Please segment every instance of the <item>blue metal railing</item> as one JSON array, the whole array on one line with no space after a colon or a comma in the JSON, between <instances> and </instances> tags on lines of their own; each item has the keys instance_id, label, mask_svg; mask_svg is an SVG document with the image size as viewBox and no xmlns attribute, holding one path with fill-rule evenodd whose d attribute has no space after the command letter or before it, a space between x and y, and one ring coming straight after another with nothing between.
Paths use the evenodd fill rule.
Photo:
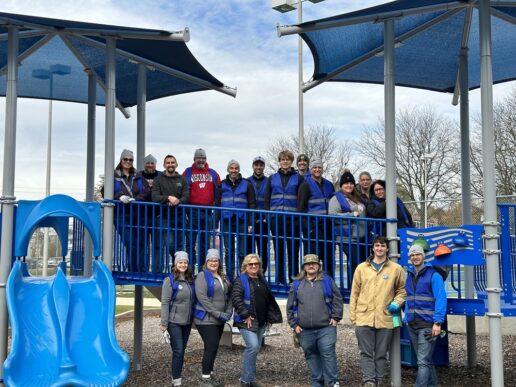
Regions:
<instances>
[{"instance_id":1,"label":"blue metal railing","mask_svg":"<svg viewBox=\"0 0 516 387\"><path fill-rule=\"evenodd\" d=\"M117 283L159 284L169 272L174 252L183 249L189 253L191 266L198 270L202 269L207 248L218 248L226 272L232 278L239 273L242 259L248 253L258 253L264 262L265 275L277 295L287 295L290 279L298 273L303 254L317 253L324 263L325 270L334 276L345 297L349 294L354 267L367 257L373 236L384 232L386 221L377 219L237 209L183 205L174 208L147 202L133 202L127 206L115 201L114 227L115 231L114 246L113 275Z\"/></svg>"}]
</instances>

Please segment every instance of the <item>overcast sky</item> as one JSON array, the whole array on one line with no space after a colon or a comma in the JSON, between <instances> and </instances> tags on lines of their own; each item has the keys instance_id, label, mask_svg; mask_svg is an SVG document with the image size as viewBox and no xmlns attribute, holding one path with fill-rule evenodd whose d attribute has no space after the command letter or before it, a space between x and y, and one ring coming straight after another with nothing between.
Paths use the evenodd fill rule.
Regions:
<instances>
[{"instance_id":1,"label":"overcast sky","mask_svg":"<svg viewBox=\"0 0 516 387\"><path fill-rule=\"evenodd\" d=\"M298 130L297 95L297 36L277 37L275 24L294 24L297 20L297 12L282 14L271 9L270 0L197 0L94 1L48 0L42 1L4 0L0 11L49 17L174 31L186 27L190 27L191 39L187 46L205 68L226 85L239 88L236 99L214 91L206 91L161 99L147 103L147 153L153 153L160 167L164 156L169 153L176 155L180 172L192 163L194 150L199 147L206 148L209 164L224 176L228 159L240 160L244 176L249 175L252 157L265 153L268 142L280 135L296 134ZM305 93L305 127L312 125L334 126L340 139L359 137L366 126L375 125L383 114L383 86L340 83L325 83ZM85 105L55 102L53 109L53 149L51 193L66 193L78 199L84 198L87 111ZM16 164L16 195L18 199L38 199L45 195L46 138L48 114L48 102L20 98L18 105ZM401 88L396 88L397 109L413 104L430 104L437 111L458 120L459 110L451 105L451 95ZM351 11L386 2L382 0L327 0L318 4L304 3L304 21ZM131 119L126 119L117 110L116 119L116 161L124 148L136 150L136 111L133 107ZM104 172L104 109L99 107L97 114L96 176ZM312 76L313 60L305 44L304 51L304 81ZM479 112L479 91L470 94L470 106L472 117ZM512 86L495 86L495 100L503 98ZM0 126L5 126L5 98L0 98ZM4 129L0 137L2 153Z\"/></svg>"}]
</instances>

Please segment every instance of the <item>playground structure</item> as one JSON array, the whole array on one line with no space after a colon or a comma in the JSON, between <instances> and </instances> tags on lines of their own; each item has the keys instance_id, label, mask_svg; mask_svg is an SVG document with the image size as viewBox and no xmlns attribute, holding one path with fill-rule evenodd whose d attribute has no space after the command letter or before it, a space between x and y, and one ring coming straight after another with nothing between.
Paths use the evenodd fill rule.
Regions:
<instances>
[{"instance_id":1,"label":"playground structure","mask_svg":"<svg viewBox=\"0 0 516 387\"><path fill-rule=\"evenodd\" d=\"M501 317L500 292L505 304L512 305L514 277L511 271L513 256L509 255L509 266L504 267L500 276L500 263L506 264L505 254L512 254L504 250L511 247L513 233L504 234L504 230L511 230L509 225L502 226L502 259L499 255L497 220L495 195L494 150L492 115L491 30L488 0L480 0L474 4L464 1L453 1L453 7L478 7L479 25L482 38L479 43L481 56L482 124L484 135L484 179L486 184L483 252L486 257L486 265L476 273L470 270L465 271L466 279L462 281L462 271L458 267L455 275L457 287L461 289L463 284L473 286L476 277L488 300L491 350L492 382L493 386L503 386L503 367L500 321ZM14 158L16 130L16 108L19 30L21 25L31 29L37 21L39 29L45 27L44 18L33 18L27 23L17 20L13 22L7 18L5 31L7 47L6 119L4 151L4 169L2 198L2 240L0 262L0 313L5 318L5 290L2 286L11 270L14 215L16 202L14 194ZM395 213L395 172L394 151L395 147L394 74L395 43L394 25L403 17L389 8L379 19L377 15L368 16L367 21L377 25L378 19L384 23L384 45L375 52L370 53L370 57L378 57L374 53L383 54L383 61L374 59L384 67L384 78L386 101L385 107L387 174L387 218L392 219ZM104 209L104 222L109 225L114 223L114 204L109 202L113 193L114 137L114 109L116 104L115 71L116 40L114 36L109 34L104 39L107 56L105 72L99 71L104 75L106 116L105 173L106 184L105 191L108 204ZM103 259L108 269L112 267L116 244L112 227L103 227ZM467 92L469 88L467 81L467 58L461 57L460 86L461 100L461 116L467 119ZM417 0L396 2L402 5L412 4L428 11L428 6L436 6L432 10L449 7L445 1ZM470 200L466 195L469 191L469 168L463 164L463 201L465 210L463 221L466 225ZM138 168L142 168L142 160L145 153L144 120L139 120L139 139L137 147ZM397 257L396 226L391 219L386 226L393 258ZM7 329L6 320L0 320L0 361L5 360ZM141 336L141 321L135 318L135 363L138 370L139 361L138 330ZM399 372L395 369L399 358L395 347L392 356L394 385L400 385ZM145 87L145 66L142 60L142 77L138 76L138 87ZM463 300L476 300L471 288L460 295L468 295ZM87 261L92 255L86 242L84 248L84 257ZM88 153L88 173L91 177L92 155ZM93 180L89 179L90 183L87 187L87 196L93 193ZM60 34L65 34L70 25L66 23L59 28ZM137 290L137 316L142 304L138 300L142 294ZM95 104L94 92L88 94L88 102ZM462 127L467 139L469 135L464 118ZM317 79L320 84L336 73L328 72L326 79ZM303 33L302 27L294 27L295 33ZM98 72L92 71L89 78L94 80ZM144 113L144 98L138 109ZM474 308L467 313L483 314ZM83 270L88 270L89 264L84 262ZM122 31L122 35L130 35L130 31ZM48 29L55 33L54 26ZM332 41L347 41L346 38ZM30 33L22 36L31 38ZM327 52L337 52L333 48ZM344 65L341 70L350 68ZM463 144L463 150L469 148Z\"/></svg>"}]
</instances>

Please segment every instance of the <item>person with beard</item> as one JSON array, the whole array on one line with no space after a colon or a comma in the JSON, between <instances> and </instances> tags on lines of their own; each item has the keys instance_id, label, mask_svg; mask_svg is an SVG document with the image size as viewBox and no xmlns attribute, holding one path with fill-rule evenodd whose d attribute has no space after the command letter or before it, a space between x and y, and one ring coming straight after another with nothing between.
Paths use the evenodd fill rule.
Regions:
<instances>
[{"instance_id":1,"label":"person with beard","mask_svg":"<svg viewBox=\"0 0 516 387\"><path fill-rule=\"evenodd\" d=\"M287 270L291 277L295 276L299 271L299 254L301 233L299 219L295 216L290 216L282 214L273 214L271 217L271 230L275 247L276 265L276 281L281 284L286 284L287 276ZM279 170L269 178L265 191L265 209L272 211L296 213L298 208L297 197L299 188L305 179L297 173L292 166L294 160L294 156L292 152L288 150L284 150L279 153L278 158L280 166ZM288 251L289 261L285 260Z\"/></svg>"},{"instance_id":2,"label":"person with beard","mask_svg":"<svg viewBox=\"0 0 516 387\"><path fill-rule=\"evenodd\" d=\"M143 176L147 181L149 185L150 188L152 189L154 179L158 176L159 176L161 172L156 170L156 166L157 160L151 153L144 158L144 168L141 172Z\"/></svg>"},{"instance_id":3,"label":"person with beard","mask_svg":"<svg viewBox=\"0 0 516 387\"><path fill-rule=\"evenodd\" d=\"M269 248L268 243L270 230L266 215L255 214L252 233L248 236L247 245L248 252L256 252L262 259L262 270L265 275L268 266L269 256ZM252 183L255 192L256 202L256 209L261 210L265 210L265 190L268 179L264 174L265 164L265 160L262 156L258 156L253 159L252 167L253 169L253 175L247 179Z\"/></svg>"},{"instance_id":4,"label":"person with beard","mask_svg":"<svg viewBox=\"0 0 516 387\"><path fill-rule=\"evenodd\" d=\"M215 191L220 182L219 174L214 170L210 168L207 162L206 151L200 148L194 152L194 162L191 167L186 168L183 174L189 188L189 204L197 206L213 206L215 201ZM200 209L188 209L188 216L191 228L187 235L187 239L190 246L189 251L190 257L198 257L192 260L194 264L196 260L200 271L204 264L207 249L210 243L210 234L213 226L211 220L212 211ZM197 249L194 248L197 241Z\"/></svg>"},{"instance_id":5,"label":"person with beard","mask_svg":"<svg viewBox=\"0 0 516 387\"><path fill-rule=\"evenodd\" d=\"M155 178L151 193L153 202L159 203L167 206L159 209L157 225L160 227L161 235L155 234L152 243L154 252L153 257L153 273L161 273L166 268L165 261L163 257L163 246L171 256L176 252L184 249L184 240L183 231L184 225L182 212L177 210L178 204L188 204L189 192L185 177L181 175L176 171L178 164L176 158L172 155L167 155L164 159L164 172Z\"/></svg>"},{"instance_id":6,"label":"person with beard","mask_svg":"<svg viewBox=\"0 0 516 387\"><path fill-rule=\"evenodd\" d=\"M252 219L251 214L241 211L233 211L224 209L217 213L217 220L220 220L220 231L223 237L226 273L231 281L233 281L235 272L235 266L238 270L244 258L246 248L245 246L248 227L252 227ZM246 209L252 209L256 208L255 192L251 182L241 177L239 161L234 160L230 160L227 168L228 174L218 187L216 194L215 205L225 208ZM237 258L235 261L235 254Z\"/></svg>"}]
</instances>

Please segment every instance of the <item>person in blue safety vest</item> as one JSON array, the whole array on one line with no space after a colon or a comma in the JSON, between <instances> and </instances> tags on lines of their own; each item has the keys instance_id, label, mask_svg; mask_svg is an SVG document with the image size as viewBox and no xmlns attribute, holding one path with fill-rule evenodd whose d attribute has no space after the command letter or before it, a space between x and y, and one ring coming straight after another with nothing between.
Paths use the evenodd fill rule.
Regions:
<instances>
[{"instance_id":1,"label":"person in blue safety vest","mask_svg":"<svg viewBox=\"0 0 516 387\"><path fill-rule=\"evenodd\" d=\"M156 167L157 159L151 154L148 155L144 157L144 168L141 172L143 177L147 180L148 183L150 188L152 188L154 179L162 173L156 169Z\"/></svg>"},{"instance_id":2,"label":"person in blue safety vest","mask_svg":"<svg viewBox=\"0 0 516 387\"><path fill-rule=\"evenodd\" d=\"M202 340L204 344L204 350L202 360L202 373L200 387L206 387L222 386L225 384L217 380L213 374L214 365L225 323L229 321L232 317L231 290L231 283L223 272L218 249L209 249L205 260L205 264L202 270L198 274L195 281L195 291L197 299L194 308L194 323L197 328Z\"/></svg>"},{"instance_id":3,"label":"person in blue safety vest","mask_svg":"<svg viewBox=\"0 0 516 387\"><path fill-rule=\"evenodd\" d=\"M317 217L317 215L328 215L328 203L335 190L333 184L322 176L324 171L322 162L319 158L312 161L310 168L311 174L307 176L305 174L305 180L301 185L298 192L298 211L304 213L310 214L315 216L305 217L302 218L303 239L304 252L318 255L321 259L324 268L327 274L333 277L334 273L334 250L332 225L329 219Z\"/></svg>"},{"instance_id":4,"label":"person in blue safety vest","mask_svg":"<svg viewBox=\"0 0 516 387\"><path fill-rule=\"evenodd\" d=\"M359 263L365 261L367 257L368 246L365 245L365 238L367 230L366 222L353 219L339 219L335 221L334 235L336 240L341 244L340 254L345 253L346 257L348 274L348 287L350 289L353 273ZM366 208L359 193L356 188L353 174L346 170L342 175L339 182L339 189L330 200L329 205L329 214L333 215L351 217L366 217Z\"/></svg>"},{"instance_id":5,"label":"person in blue safety vest","mask_svg":"<svg viewBox=\"0 0 516 387\"><path fill-rule=\"evenodd\" d=\"M285 150L279 153L278 158L280 166L279 170L269 177L265 191L265 209L271 211L284 212L271 215L271 222L270 226L275 249L276 264L275 268L276 274L276 281L282 284L286 284L287 276L287 271L292 277L298 274L299 268L299 253L301 233L299 218L295 216L291 216L283 213L292 213L297 212L298 205L297 200L298 190L304 179L291 167L295 157L291 151ZM288 251L289 261L285 260Z\"/></svg>"},{"instance_id":6,"label":"person in blue safety vest","mask_svg":"<svg viewBox=\"0 0 516 387\"><path fill-rule=\"evenodd\" d=\"M189 189L189 204L196 206L213 206L215 201L215 194L216 188L220 182L220 178L217 172L208 166L206 151L200 148L194 152L194 162L191 167L186 168L182 175L185 176ZM202 268L205 261L206 250L210 245L213 228L212 210L197 208L188 209L188 213L190 229L187 233L186 237L189 248L188 250L193 267L197 261L199 272ZM197 241L197 249L195 247Z\"/></svg>"},{"instance_id":7,"label":"person in blue safety vest","mask_svg":"<svg viewBox=\"0 0 516 387\"><path fill-rule=\"evenodd\" d=\"M183 211L178 211L179 204L188 204L189 192L185 177L176 172L178 164L176 158L172 155L167 155L164 159L163 165L164 169L163 173L155 178L151 193L152 201L164 205L155 211L154 223L154 228L161 231L161 234L155 231L152 241L154 254L153 255L153 273L162 273L166 268L167 263L166 258L168 256L163 254L164 249L172 257L176 251L184 250L184 227L187 222L186 217Z\"/></svg>"},{"instance_id":8,"label":"person in blue safety vest","mask_svg":"<svg viewBox=\"0 0 516 387\"><path fill-rule=\"evenodd\" d=\"M384 180L376 180L371 184L370 191L370 200L367 206L367 215L373 218L382 219L386 219L386 184ZM397 206L397 228L410 228L415 227L410 213L400 198L397 198L396 202ZM385 226L382 234L386 233Z\"/></svg>"},{"instance_id":9,"label":"person in blue safety vest","mask_svg":"<svg viewBox=\"0 0 516 387\"><path fill-rule=\"evenodd\" d=\"M262 268L262 262L260 258L257 254L247 254L242 263L240 276L235 281L232 292L232 302L234 310L234 326L238 327L245 344L245 348L242 360L242 370L240 378L241 387L260 387L260 385L256 380L256 361L257 355L261 347L264 334L267 328L272 324L281 323L282 319L281 311L263 275Z\"/></svg>"},{"instance_id":10,"label":"person in blue safety vest","mask_svg":"<svg viewBox=\"0 0 516 387\"><path fill-rule=\"evenodd\" d=\"M441 326L445 321L447 305L447 294L442 276L432 266L424 261L425 255L423 248L418 245L412 245L409 250L410 265L407 270L407 279L405 287L407 292L407 297L403 322L408 325L411 342L417 357L418 370L415 385L417 387L434 387L438 385L436 370L432 358L436 343L441 333Z\"/></svg>"},{"instance_id":11,"label":"person in blue safety vest","mask_svg":"<svg viewBox=\"0 0 516 387\"><path fill-rule=\"evenodd\" d=\"M251 214L244 211L237 211L244 209L256 209L255 191L250 181L243 179L240 173L240 165L238 161L234 160L229 160L227 168L228 174L217 188L215 201L215 205L223 207L217 214L217 220L220 220L220 233L223 237L223 241L226 273L232 282L234 278L235 268L240 267L246 252L246 243L247 231L252 225L252 218ZM235 208L235 210L229 210L223 208Z\"/></svg>"},{"instance_id":12,"label":"person in blue safety vest","mask_svg":"<svg viewBox=\"0 0 516 387\"><path fill-rule=\"evenodd\" d=\"M165 277L162 287L161 302L160 331L169 333L172 354L171 373L173 386L182 386L182 378L181 378L184 361L184 355L192 327L193 315L193 309L195 298L194 281L192 269L189 266L189 261L188 254L184 251L177 251L174 260L174 265L169 276Z\"/></svg>"},{"instance_id":13,"label":"person in blue safety vest","mask_svg":"<svg viewBox=\"0 0 516 387\"><path fill-rule=\"evenodd\" d=\"M256 253L261 257L262 263L262 271L265 276L267 270L269 259L269 239L270 227L265 214L255 214L254 217L253 228L247 240L247 253ZM265 164L265 160L261 155L254 158L252 163L253 173L248 179L252 184L255 191L256 203L256 210L265 210L265 189L268 181L268 177L264 175Z\"/></svg>"},{"instance_id":14,"label":"person in blue safety vest","mask_svg":"<svg viewBox=\"0 0 516 387\"><path fill-rule=\"evenodd\" d=\"M124 149L121 154L119 164L116 166L114 176L114 200L118 200L124 205L118 206L115 210L115 218L116 230L125 248L125 260L122 260L120 270L135 272L142 272L146 271L145 258L146 254L145 247L146 234L138 222L145 223L145 212L143 207L131 205L135 201L150 201L150 187L140 172L137 172L133 165L134 161L134 155L132 151Z\"/></svg>"},{"instance_id":15,"label":"person in blue safety vest","mask_svg":"<svg viewBox=\"0 0 516 387\"><path fill-rule=\"evenodd\" d=\"M311 386L316 387L331 386L335 387L339 386L339 377L336 352L337 324L343 317L343 302L341 294L333 279L323 272L319 257L313 253L304 256L302 270L291 285L287 305L288 324L293 330L304 352L306 361L311 373Z\"/></svg>"},{"instance_id":16,"label":"person in blue safety vest","mask_svg":"<svg viewBox=\"0 0 516 387\"><path fill-rule=\"evenodd\" d=\"M350 295L349 312L350 321L354 325L360 354L360 364L362 372L363 386L373 386L383 385L385 367L392 337L394 331L393 314L398 314L406 298L405 282L406 276L402 267L388 258L388 239L383 236L376 236L372 243L372 254L366 261L359 264L355 271Z\"/></svg>"}]
</instances>

